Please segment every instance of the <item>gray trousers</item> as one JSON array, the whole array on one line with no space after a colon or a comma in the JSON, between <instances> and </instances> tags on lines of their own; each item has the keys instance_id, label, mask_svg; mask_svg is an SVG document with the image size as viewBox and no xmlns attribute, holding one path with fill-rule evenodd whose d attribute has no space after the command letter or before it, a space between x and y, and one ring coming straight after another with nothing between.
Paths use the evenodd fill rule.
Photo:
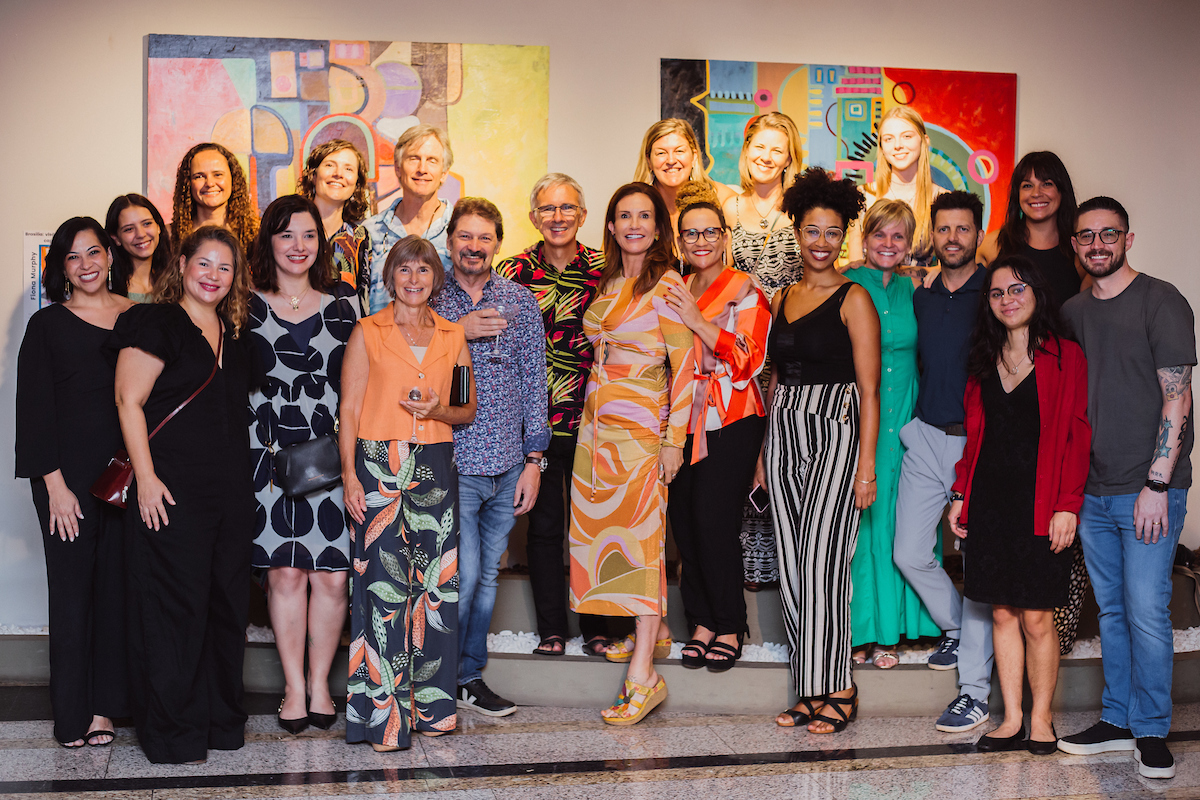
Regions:
<instances>
[{"instance_id":1,"label":"gray trousers","mask_svg":"<svg viewBox=\"0 0 1200 800\"><path fill-rule=\"evenodd\" d=\"M920 598L934 620L949 637L959 639L958 670L960 691L985 704L989 699L993 658L991 606L962 597L934 555L938 525L948 503L955 476L955 465L961 457L966 443L965 437L951 436L915 417L900 430L900 439L906 450L900 471L893 559L901 573Z\"/></svg>"}]
</instances>

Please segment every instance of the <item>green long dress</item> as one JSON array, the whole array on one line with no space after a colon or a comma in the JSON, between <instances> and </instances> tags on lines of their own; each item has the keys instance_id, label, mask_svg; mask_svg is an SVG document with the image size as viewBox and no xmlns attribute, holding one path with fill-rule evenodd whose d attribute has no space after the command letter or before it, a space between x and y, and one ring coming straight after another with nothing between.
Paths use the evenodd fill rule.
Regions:
<instances>
[{"instance_id":1,"label":"green long dress","mask_svg":"<svg viewBox=\"0 0 1200 800\"><path fill-rule=\"evenodd\" d=\"M871 643L894 645L903 637L938 636L942 633L892 560L900 466L905 450L899 439L900 428L912 419L918 390L917 324L913 308L913 283L908 277L893 277L885 288L882 272L865 266L846 271L846 277L867 289L879 314L881 339L880 425L876 456L877 495L874 504L862 513L857 547L851 563L852 596L851 601L852 646ZM940 538L936 556L941 559Z\"/></svg>"}]
</instances>

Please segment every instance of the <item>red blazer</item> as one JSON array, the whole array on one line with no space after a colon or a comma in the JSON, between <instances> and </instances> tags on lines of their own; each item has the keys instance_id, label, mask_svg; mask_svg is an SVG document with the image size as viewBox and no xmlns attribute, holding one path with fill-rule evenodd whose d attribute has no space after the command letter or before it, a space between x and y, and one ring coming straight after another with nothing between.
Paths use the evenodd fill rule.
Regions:
<instances>
[{"instance_id":1,"label":"red blazer","mask_svg":"<svg viewBox=\"0 0 1200 800\"><path fill-rule=\"evenodd\" d=\"M1040 420L1034 511L1035 535L1048 536L1050 520L1055 512L1064 511L1079 514L1089 469L1091 430L1087 415L1087 363L1081 347L1072 341L1062 340L1061 369L1055 340L1049 340L1034 356ZM952 489L965 495L960 522L966 525L971 494L971 485L986 426L979 382L973 375L968 381L964 397L966 444L963 456L956 466L956 480Z\"/></svg>"}]
</instances>

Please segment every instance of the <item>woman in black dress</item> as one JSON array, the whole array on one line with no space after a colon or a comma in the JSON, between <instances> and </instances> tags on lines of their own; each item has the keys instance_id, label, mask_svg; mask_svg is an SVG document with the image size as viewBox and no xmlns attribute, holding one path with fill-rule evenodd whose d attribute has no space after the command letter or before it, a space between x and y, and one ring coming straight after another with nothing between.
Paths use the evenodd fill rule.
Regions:
<instances>
[{"instance_id":1,"label":"woman in black dress","mask_svg":"<svg viewBox=\"0 0 1200 800\"><path fill-rule=\"evenodd\" d=\"M1061 338L1062 327L1046 279L1034 263L1017 255L993 262L974 335L964 404L967 442L958 466L949 519L954 534L966 540L964 595L975 601L992 604L994 649L1006 714L1001 725L976 743L980 752L1025 748L1042 756L1057 750L1050 707L1057 679L1059 647L1052 613L1067 597L1072 562L1070 554L1089 465L1091 429L1087 417L1087 364L1079 345ZM1032 693L1030 739L1025 742L1022 708L1022 682L1027 674Z\"/></svg>"},{"instance_id":2,"label":"woman in black dress","mask_svg":"<svg viewBox=\"0 0 1200 800\"><path fill-rule=\"evenodd\" d=\"M95 219L76 216L59 227L51 241L42 282L51 304L31 316L19 353L16 398L16 476L29 478L41 527L47 565L50 631L51 694L55 737L64 747L103 746L113 742L112 718L128 714L125 665L124 579L120 512L90 495L89 489L122 442L113 402L113 369L100 352L118 318L132 303L106 288L113 258L107 235Z\"/></svg>"},{"instance_id":3,"label":"woman in black dress","mask_svg":"<svg viewBox=\"0 0 1200 800\"><path fill-rule=\"evenodd\" d=\"M239 749L244 741L242 670L248 602L253 514L246 403L251 382L250 358L243 335L248 319L249 272L238 241L227 229L204 225L184 239L177 259L155 284L156 304L135 306L118 320L110 349L117 350L116 395L121 428L135 474L126 521L130 613L129 646L133 714L140 744L152 763L203 762L209 749ZM191 396L191 400L148 441L149 432Z\"/></svg>"}]
</instances>

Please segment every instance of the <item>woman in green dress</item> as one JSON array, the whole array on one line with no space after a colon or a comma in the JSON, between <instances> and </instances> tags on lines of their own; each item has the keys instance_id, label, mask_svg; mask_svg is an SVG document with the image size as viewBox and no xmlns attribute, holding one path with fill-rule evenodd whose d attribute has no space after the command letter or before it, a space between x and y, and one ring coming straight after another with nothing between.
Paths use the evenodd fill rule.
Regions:
<instances>
[{"instance_id":1,"label":"woman in green dress","mask_svg":"<svg viewBox=\"0 0 1200 800\"><path fill-rule=\"evenodd\" d=\"M852 594L851 609L853 660L862 664L873 656L874 665L887 670L899 663L895 648L902 637L938 636L941 632L894 564L892 558L899 473L904 450L898 432L912 418L918 389L917 324L913 308L913 291L918 279L900 275L912 244L915 227L914 213L904 201L880 200L865 215L862 234L865 264L847 271L845 276L867 289L879 314L881 342L880 425L876 457L877 501L862 513L858 543L851 565Z\"/></svg>"}]
</instances>

